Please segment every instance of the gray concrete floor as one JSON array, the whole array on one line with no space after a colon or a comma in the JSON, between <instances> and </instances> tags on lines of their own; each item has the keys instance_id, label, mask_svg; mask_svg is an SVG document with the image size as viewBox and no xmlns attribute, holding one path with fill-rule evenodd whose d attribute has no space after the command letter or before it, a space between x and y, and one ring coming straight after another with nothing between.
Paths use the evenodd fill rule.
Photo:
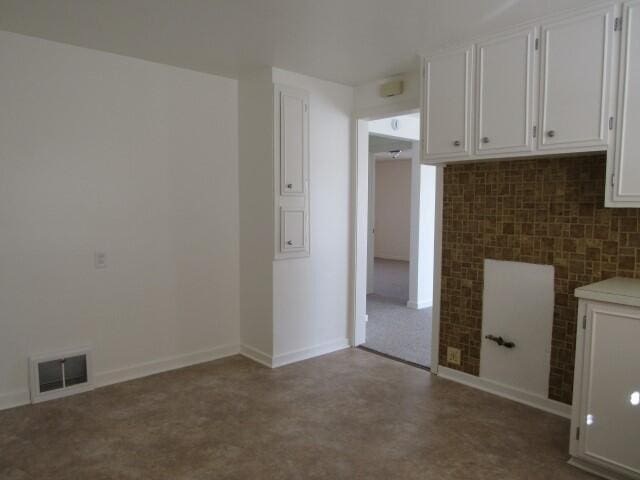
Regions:
<instances>
[{"instance_id":1,"label":"gray concrete floor","mask_svg":"<svg viewBox=\"0 0 640 480\"><path fill-rule=\"evenodd\" d=\"M349 349L273 370L237 356L111 386L67 398L0 412L0 479L77 480L286 479L367 479L437 480L496 479L561 480L594 478L566 464L570 425L567 420L436 377L425 371L357 349Z\"/></svg>"}]
</instances>

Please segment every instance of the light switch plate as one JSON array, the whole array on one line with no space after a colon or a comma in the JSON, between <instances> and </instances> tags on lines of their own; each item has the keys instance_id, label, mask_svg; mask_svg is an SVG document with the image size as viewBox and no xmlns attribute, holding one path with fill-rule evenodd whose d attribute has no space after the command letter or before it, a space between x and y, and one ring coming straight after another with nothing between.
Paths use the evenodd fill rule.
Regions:
<instances>
[{"instance_id":1,"label":"light switch plate","mask_svg":"<svg viewBox=\"0 0 640 480\"><path fill-rule=\"evenodd\" d=\"M106 256L106 252L95 252L94 257L94 265L96 269L102 269L107 267L106 263L107 259Z\"/></svg>"},{"instance_id":2,"label":"light switch plate","mask_svg":"<svg viewBox=\"0 0 640 480\"><path fill-rule=\"evenodd\" d=\"M457 348L452 347L448 346L450 347L447 347L447 362L451 364L458 365L462 364L461 363L461 350Z\"/></svg>"}]
</instances>

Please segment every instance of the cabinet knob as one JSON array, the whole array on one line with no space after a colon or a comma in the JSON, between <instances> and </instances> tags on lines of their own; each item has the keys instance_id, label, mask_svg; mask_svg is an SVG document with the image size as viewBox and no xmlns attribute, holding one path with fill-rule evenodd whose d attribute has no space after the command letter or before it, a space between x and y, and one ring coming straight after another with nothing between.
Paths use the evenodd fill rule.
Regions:
<instances>
[{"instance_id":1,"label":"cabinet knob","mask_svg":"<svg viewBox=\"0 0 640 480\"><path fill-rule=\"evenodd\" d=\"M490 140L488 136L487 138L486 136L482 138L482 143L487 144L491 141Z\"/></svg>"},{"instance_id":2,"label":"cabinet knob","mask_svg":"<svg viewBox=\"0 0 640 480\"><path fill-rule=\"evenodd\" d=\"M293 243L291 240L289 240L285 243L290 246L294 244Z\"/></svg>"},{"instance_id":3,"label":"cabinet knob","mask_svg":"<svg viewBox=\"0 0 640 480\"><path fill-rule=\"evenodd\" d=\"M550 130L547 132L547 136L551 138L555 137L555 133L556 134L554 130Z\"/></svg>"},{"instance_id":4,"label":"cabinet knob","mask_svg":"<svg viewBox=\"0 0 640 480\"><path fill-rule=\"evenodd\" d=\"M293 185L290 183L289 183L286 185L287 189L292 189Z\"/></svg>"},{"instance_id":5,"label":"cabinet knob","mask_svg":"<svg viewBox=\"0 0 640 480\"><path fill-rule=\"evenodd\" d=\"M455 140L454 142L453 140L453 145L457 147L458 147L462 144L461 143L459 140Z\"/></svg>"}]
</instances>

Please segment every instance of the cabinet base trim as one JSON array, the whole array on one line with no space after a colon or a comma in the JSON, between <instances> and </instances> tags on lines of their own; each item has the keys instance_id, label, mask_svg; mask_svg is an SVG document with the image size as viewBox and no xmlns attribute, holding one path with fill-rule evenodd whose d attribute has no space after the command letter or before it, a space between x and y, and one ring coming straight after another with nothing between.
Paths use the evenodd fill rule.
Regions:
<instances>
[{"instance_id":1,"label":"cabinet base trim","mask_svg":"<svg viewBox=\"0 0 640 480\"><path fill-rule=\"evenodd\" d=\"M569 419L571 416L571 406L560 402L543 397L512 387L489 380L452 369L439 364L437 376L450 380L505 398Z\"/></svg>"},{"instance_id":2,"label":"cabinet base trim","mask_svg":"<svg viewBox=\"0 0 640 480\"><path fill-rule=\"evenodd\" d=\"M632 477L612 471L600 466L584 460L575 457L571 457L567 463L577 468L597 476L604 478L608 480L628 480L631 478L640 478L638 477Z\"/></svg>"}]
</instances>

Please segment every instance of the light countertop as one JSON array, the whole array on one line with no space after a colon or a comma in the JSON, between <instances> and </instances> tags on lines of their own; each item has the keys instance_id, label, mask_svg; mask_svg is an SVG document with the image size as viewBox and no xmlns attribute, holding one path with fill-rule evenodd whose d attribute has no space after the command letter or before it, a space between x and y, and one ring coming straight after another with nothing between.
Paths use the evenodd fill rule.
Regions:
<instances>
[{"instance_id":1,"label":"light countertop","mask_svg":"<svg viewBox=\"0 0 640 480\"><path fill-rule=\"evenodd\" d=\"M636 306L640 307L640 279L634 279L628 278L617 277L598 282L575 289L575 296L579 298L631 306Z\"/></svg>"}]
</instances>

